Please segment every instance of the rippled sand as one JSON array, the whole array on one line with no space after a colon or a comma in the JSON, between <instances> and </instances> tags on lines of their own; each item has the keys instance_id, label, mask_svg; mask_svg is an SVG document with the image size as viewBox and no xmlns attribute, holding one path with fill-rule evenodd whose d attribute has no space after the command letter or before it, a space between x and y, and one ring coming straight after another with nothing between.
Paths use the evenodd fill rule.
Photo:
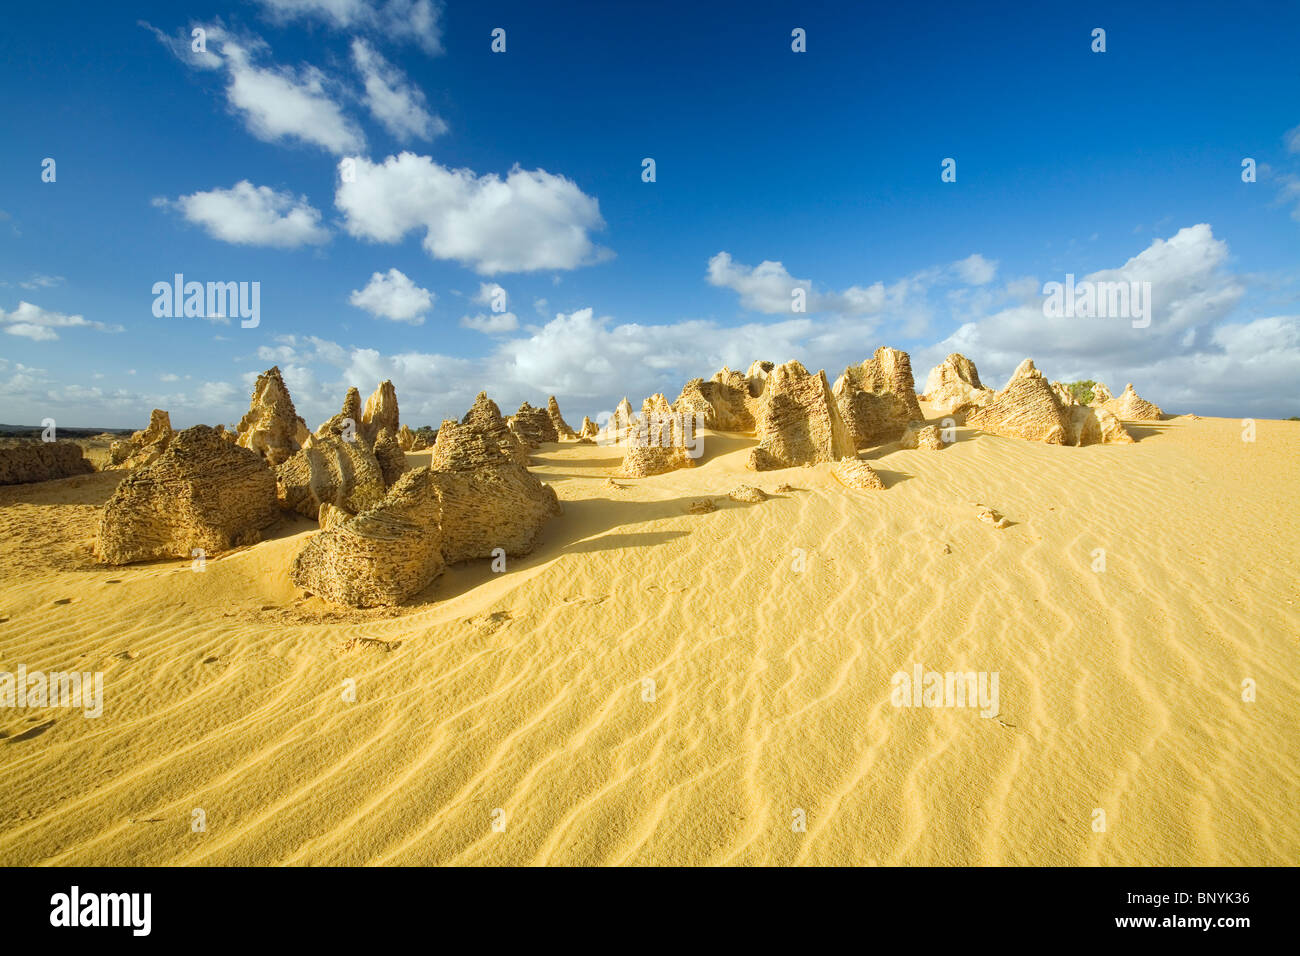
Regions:
<instances>
[{"instance_id":1,"label":"rippled sand","mask_svg":"<svg viewBox=\"0 0 1300 956\"><path fill-rule=\"evenodd\" d=\"M620 459L615 449L567 444L540 449L536 468L565 504L534 554L493 575L487 561L451 570L407 608L342 612L295 592L286 570L314 523L288 520L268 542L211 560L200 574L187 561L102 569L89 558L97 511L120 476L108 473L0 490L0 666L104 672L106 704L98 720L70 710L0 709L0 864L1287 864L1300 860L1300 680L1296 661L1300 623L1300 423L1259 422L1257 442L1243 443L1238 421L1184 418L1132 426L1138 445L1071 449L961 433L945 451L870 451L887 491L850 492L823 465L755 475L742 467L751 438L709 435L701 467L607 487ZM890 677L919 663L929 670L998 671L1000 714L987 720L971 709L894 708ZM751 505L724 497L738 483L795 488ZM1013 522L1003 530L977 520L978 502ZM700 497L718 499L715 513L686 513ZM1243 680L1256 682L1257 701L1242 702ZM1094 833L1094 809L1106 811L1106 831ZM1106 571L1093 571L1096 548L1105 549Z\"/></svg>"}]
</instances>

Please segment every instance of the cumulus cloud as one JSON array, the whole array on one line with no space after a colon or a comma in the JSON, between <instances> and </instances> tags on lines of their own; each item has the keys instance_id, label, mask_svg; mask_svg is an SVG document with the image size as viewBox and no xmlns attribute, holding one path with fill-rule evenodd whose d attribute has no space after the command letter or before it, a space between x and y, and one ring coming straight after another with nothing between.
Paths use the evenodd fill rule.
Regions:
<instances>
[{"instance_id":1,"label":"cumulus cloud","mask_svg":"<svg viewBox=\"0 0 1300 956\"><path fill-rule=\"evenodd\" d=\"M479 176L467 169L454 170L434 162L430 157L404 152L377 164L361 157L350 160L353 169L343 170L335 199L349 233L355 237L383 243L397 242L410 231L424 231L423 246L431 258L455 260L483 274L574 268L608 256L608 252L593 244L589 232L604 228L597 200L583 193L571 180L541 170L525 171L516 165L504 179L494 174Z\"/></svg>"},{"instance_id":2,"label":"cumulus cloud","mask_svg":"<svg viewBox=\"0 0 1300 956\"><path fill-rule=\"evenodd\" d=\"M989 260L977 253L953 264L953 269L963 282L969 285L984 285L990 282L995 278L998 266L996 261Z\"/></svg>"},{"instance_id":3,"label":"cumulus cloud","mask_svg":"<svg viewBox=\"0 0 1300 956\"><path fill-rule=\"evenodd\" d=\"M55 341L60 337L55 329L83 327L103 332L122 332L124 327L86 320L81 314L67 314L45 309L25 301L20 301L18 307L12 311L0 310L0 326L6 334L27 338L36 341Z\"/></svg>"},{"instance_id":4,"label":"cumulus cloud","mask_svg":"<svg viewBox=\"0 0 1300 956\"><path fill-rule=\"evenodd\" d=\"M409 83L404 74L390 63L362 38L356 38L352 45L353 61L364 82L363 101L376 119L392 135L401 140L413 138L429 140L447 131L447 124L441 118L430 113L423 92Z\"/></svg>"},{"instance_id":5,"label":"cumulus cloud","mask_svg":"<svg viewBox=\"0 0 1300 956\"><path fill-rule=\"evenodd\" d=\"M230 188L196 192L173 200L154 199L155 206L177 210L190 222L201 227L216 239L235 244L291 248L308 244L320 244L328 241L329 233L320 223L321 215L304 197L294 197L290 192L278 192L266 186L255 186L244 179Z\"/></svg>"},{"instance_id":6,"label":"cumulus cloud","mask_svg":"<svg viewBox=\"0 0 1300 956\"><path fill-rule=\"evenodd\" d=\"M443 51L441 40L441 22L442 4L433 0L289 0L257 0L270 17L279 23L302 19L322 22L336 29L349 31L366 30L393 41L413 42L430 55L440 55Z\"/></svg>"},{"instance_id":7,"label":"cumulus cloud","mask_svg":"<svg viewBox=\"0 0 1300 956\"><path fill-rule=\"evenodd\" d=\"M433 306L435 295L428 290L418 286L408 277L396 268L390 268L387 273L374 272L363 290L353 290L349 300L351 304L368 312L377 317L419 325L423 324L426 315Z\"/></svg>"},{"instance_id":8,"label":"cumulus cloud","mask_svg":"<svg viewBox=\"0 0 1300 956\"><path fill-rule=\"evenodd\" d=\"M299 68L260 64L270 47L258 37L237 37L218 24L205 26L205 51L194 52L189 35L169 36L145 22L141 23L183 62L196 69L224 70L227 78L226 97L230 109L242 118L250 134L267 142L294 141L339 154L365 149L365 138L359 127L345 114L333 91L336 86L320 69L307 64Z\"/></svg>"},{"instance_id":9,"label":"cumulus cloud","mask_svg":"<svg viewBox=\"0 0 1300 956\"><path fill-rule=\"evenodd\" d=\"M482 313L472 316L467 315L461 318L460 326L487 334L500 334L516 330L519 326L517 316L511 312L501 313Z\"/></svg>"}]
</instances>

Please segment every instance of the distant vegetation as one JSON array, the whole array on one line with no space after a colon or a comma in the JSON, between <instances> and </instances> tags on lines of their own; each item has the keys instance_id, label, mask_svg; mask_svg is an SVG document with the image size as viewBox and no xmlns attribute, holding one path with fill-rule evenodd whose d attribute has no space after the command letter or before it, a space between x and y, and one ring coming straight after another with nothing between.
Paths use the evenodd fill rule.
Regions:
<instances>
[{"instance_id":1,"label":"distant vegetation","mask_svg":"<svg viewBox=\"0 0 1300 956\"><path fill-rule=\"evenodd\" d=\"M417 438L423 438L427 444L432 445L436 438L437 430L428 425L423 425L413 430L414 434Z\"/></svg>"},{"instance_id":2,"label":"distant vegetation","mask_svg":"<svg viewBox=\"0 0 1300 956\"><path fill-rule=\"evenodd\" d=\"M1097 383L1092 380L1082 380L1066 384L1067 387L1080 404L1086 405L1092 402L1094 397L1093 388Z\"/></svg>"}]
</instances>

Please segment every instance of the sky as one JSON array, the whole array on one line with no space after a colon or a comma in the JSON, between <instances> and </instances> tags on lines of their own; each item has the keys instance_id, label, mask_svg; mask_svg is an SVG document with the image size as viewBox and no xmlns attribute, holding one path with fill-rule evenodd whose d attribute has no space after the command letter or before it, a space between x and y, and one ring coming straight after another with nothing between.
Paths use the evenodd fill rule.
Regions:
<instances>
[{"instance_id":1,"label":"sky","mask_svg":"<svg viewBox=\"0 0 1300 956\"><path fill-rule=\"evenodd\" d=\"M761 359L825 369L830 380L883 345L909 351L918 382L951 351L966 354L995 388L1028 356L1052 379L1127 384L1168 411L1264 419L1300 415L1300 5L1292 3L913 3L501 3L424 0L250 0L9 6L0 46L0 422L143 428L153 407L168 409L174 426L238 422L259 372L277 364L310 427L337 412L349 385L366 394L391 377L409 426L460 417L483 389L507 412L555 394L572 424L662 390L671 401L687 380ZM1150 282L1150 319L1045 315L1045 285L1075 280ZM258 284L257 325L221 315L166 315L155 286L183 281Z\"/></svg>"}]
</instances>

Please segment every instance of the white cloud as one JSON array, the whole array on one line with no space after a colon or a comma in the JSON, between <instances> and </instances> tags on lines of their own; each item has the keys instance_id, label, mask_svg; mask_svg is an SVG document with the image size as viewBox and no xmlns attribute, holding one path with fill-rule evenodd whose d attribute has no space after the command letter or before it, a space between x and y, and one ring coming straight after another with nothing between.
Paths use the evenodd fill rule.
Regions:
<instances>
[{"instance_id":1,"label":"white cloud","mask_svg":"<svg viewBox=\"0 0 1300 956\"><path fill-rule=\"evenodd\" d=\"M34 341L56 341L59 337L55 329L83 327L103 332L122 332L124 327L86 320L81 314L67 314L45 309L22 300L16 309L10 312L0 309L0 326L6 334L28 338Z\"/></svg>"},{"instance_id":2,"label":"white cloud","mask_svg":"<svg viewBox=\"0 0 1300 956\"><path fill-rule=\"evenodd\" d=\"M479 289L471 301L479 304L491 306L496 299L503 303L508 302L508 295L503 286L494 282L480 283Z\"/></svg>"},{"instance_id":3,"label":"white cloud","mask_svg":"<svg viewBox=\"0 0 1300 956\"><path fill-rule=\"evenodd\" d=\"M364 289L352 291L349 301L352 305L361 308L377 317L419 325L424 323L426 313L432 308L435 297L433 293L416 285L410 278L395 268L391 268L387 273L374 272Z\"/></svg>"},{"instance_id":4,"label":"white cloud","mask_svg":"<svg viewBox=\"0 0 1300 956\"><path fill-rule=\"evenodd\" d=\"M1288 151L1294 153L1300 153L1300 124L1286 132L1284 139L1285 144Z\"/></svg>"},{"instance_id":5,"label":"white cloud","mask_svg":"<svg viewBox=\"0 0 1300 956\"><path fill-rule=\"evenodd\" d=\"M60 285L65 280L60 276L51 276L40 274L34 274L28 280L18 282L20 287L29 290L33 290L43 288L51 288Z\"/></svg>"},{"instance_id":6,"label":"white cloud","mask_svg":"<svg viewBox=\"0 0 1300 956\"><path fill-rule=\"evenodd\" d=\"M593 244L588 232L604 228L597 200L583 193L571 180L539 170L527 171L515 166L504 180L495 174L480 176L467 169L454 170L434 162L430 157L404 152L379 164L356 157L353 181L341 181L334 198L351 236L386 243L396 242L412 230L424 230L423 248L433 258L455 260L484 274L552 269L572 269L608 256L608 252Z\"/></svg>"},{"instance_id":7,"label":"white cloud","mask_svg":"<svg viewBox=\"0 0 1300 956\"><path fill-rule=\"evenodd\" d=\"M336 85L318 68L307 64L296 70L289 67L257 64L270 47L258 37L236 37L218 24L204 26L206 51L195 53L187 33L171 37L142 21L142 25L149 30L182 61L193 68L208 70L224 69L227 77L226 96L230 109L243 118L246 127L252 135L267 142L289 140L319 147L336 155L365 149L365 137L359 127L344 112L331 91Z\"/></svg>"},{"instance_id":8,"label":"white cloud","mask_svg":"<svg viewBox=\"0 0 1300 956\"><path fill-rule=\"evenodd\" d=\"M390 63L362 38L355 38L352 45L353 61L363 80L365 90L363 101L375 117L391 135L403 141L410 138L429 140L447 131L447 124L441 118L430 113L423 92L406 81L405 75Z\"/></svg>"},{"instance_id":9,"label":"white cloud","mask_svg":"<svg viewBox=\"0 0 1300 956\"><path fill-rule=\"evenodd\" d=\"M517 316L511 312L501 313L482 313L472 316L467 315L461 318L460 326L487 334L500 334L516 330L519 326Z\"/></svg>"},{"instance_id":10,"label":"white cloud","mask_svg":"<svg viewBox=\"0 0 1300 956\"><path fill-rule=\"evenodd\" d=\"M998 266L997 261L987 259L977 253L953 264L953 268L962 281L969 285L985 285L994 279Z\"/></svg>"},{"instance_id":11,"label":"white cloud","mask_svg":"<svg viewBox=\"0 0 1300 956\"><path fill-rule=\"evenodd\" d=\"M257 0L274 21L283 22L299 19L314 19L340 30L368 30L389 40L413 42L430 55L442 54L440 19L443 5L433 0L319 0Z\"/></svg>"},{"instance_id":12,"label":"white cloud","mask_svg":"<svg viewBox=\"0 0 1300 956\"><path fill-rule=\"evenodd\" d=\"M154 199L155 206L177 209L190 222L200 226L216 239L235 244L291 248L307 244L319 244L328 241L329 233L320 223L321 214L303 197L294 197L290 192L278 192L266 186L254 186L244 179L229 189L218 189L182 196L175 200Z\"/></svg>"}]
</instances>

